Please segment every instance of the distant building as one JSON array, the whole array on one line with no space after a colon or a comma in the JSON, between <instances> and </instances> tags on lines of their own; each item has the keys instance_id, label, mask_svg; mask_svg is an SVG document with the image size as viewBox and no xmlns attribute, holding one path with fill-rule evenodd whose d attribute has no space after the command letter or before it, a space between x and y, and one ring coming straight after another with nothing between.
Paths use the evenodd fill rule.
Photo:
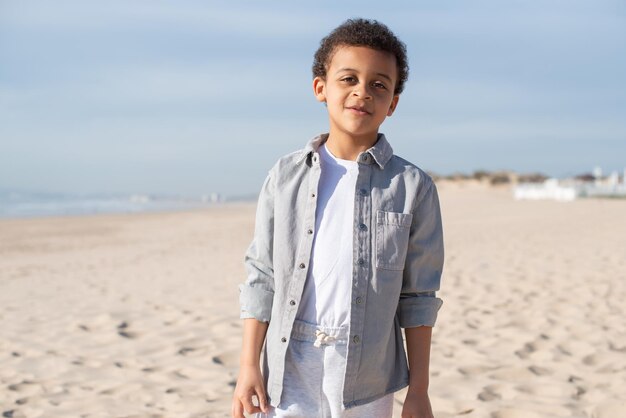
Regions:
<instances>
[{"instance_id":1,"label":"distant building","mask_svg":"<svg viewBox=\"0 0 626 418\"><path fill-rule=\"evenodd\" d=\"M205 195L201 196L200 200L205 203L217 203L222 202L225 200L223 196L219 193L215 192L213 192L208 195Z\"/></svg>"},{"instance_id":2,"label":"distant building","mask_svg":"<svg viewBox=\"0 0 626 418\"><path fill-rule=\"evenodd\" d=\"M517 185L514 189L514 196L516 200L525 199L537 200L540 199L549 199L563 201L570 201L576 199L577 195L577 191L575 187L571 186L560 186L558 179L550 178L540 184L532 183L524 183Z\"/></svg>"},{"instance_id":3,"label":"distant building","mask_svg":"<svg viewBox=\"0 0 626 418\"><path fill-rule=\"evenodd\" d=\"M520 183L515 187L513 191L515 199L548 199L562 201L571 201L581 197L621 197L626 198L626 169L624 169L624 174L620 180L618 171L613 172L606 178L602 176L602 170L599 166L593 169L593 179L586 176L577 176L576 178L560 180L555 178L550 178L539 184L535 183Z\"/></svg>"},{"instance_id":4,"label":"distant building","mask_svg":"<svg viewBox=\"0 0 626 418\"><path fill-rule=\"evenodd\" d=\"M601 167L595 167L593 171L593 174L596 179L601 179L602 177L602 171Z\"/></svg>"}]
</instances>

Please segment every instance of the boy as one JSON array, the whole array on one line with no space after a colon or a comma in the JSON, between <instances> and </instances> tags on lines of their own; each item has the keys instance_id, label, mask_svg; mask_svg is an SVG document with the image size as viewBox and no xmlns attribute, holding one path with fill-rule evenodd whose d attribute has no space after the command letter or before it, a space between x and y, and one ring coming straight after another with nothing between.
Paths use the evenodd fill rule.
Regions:
<instances>
[{"instance_id":1,"label":"boy","mask_svg":"<svg viewBox=\"0 0 626 418\"><path fill-rule=\"evenodd\" d=\"M437 296L443 265L443 236L437 190L431 178L417 166L393 154L391 146L378 130L386 117L393 114L408 75L405 45L385 26L369 19L348 20L323 39L315 55L313 88L316 98L327 105L330 132L311 139L304 149L281 157L266 176L258 201L254 237L244 257L249 278L240 287L241 318L245 319L240 371L232 403L232 417L243 418L243 411L271 417L358 417L391 418L394 392L409 385L401 417L433 417L427 392L431 331L442 302ZM408 357L404 350L401 328L405 328ZM262 372L259 359L265 341Z\"/></svg>"}]
</instances>

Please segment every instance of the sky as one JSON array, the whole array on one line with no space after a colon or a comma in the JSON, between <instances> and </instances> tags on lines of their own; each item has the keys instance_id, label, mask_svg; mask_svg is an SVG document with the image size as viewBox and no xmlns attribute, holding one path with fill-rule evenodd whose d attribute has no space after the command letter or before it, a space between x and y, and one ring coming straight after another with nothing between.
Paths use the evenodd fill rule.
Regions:
<instances>
[{"instance_id":1,"label":"sky","mask_svg":"<svg viewBox=\"0 0 626 418\"><path fill-rule=\"evenodd\" d=\"M332 1L298 2L259 1L65 0L54 1L0 0L0 189L74 193L154 193L194 195L216 192L227 196L256 195L270 167L282 155L303 148L309 139L329 129L326 110L312 94L311 63L321 38L349 17L363 17L382 21L407 44L410 75L396 112L381 125L396 154L435 174L507 169L561 177L589 172L598 165L607 172L626 168L626 2L593 0L480 1Z\"/></svg>"}]
</instances>

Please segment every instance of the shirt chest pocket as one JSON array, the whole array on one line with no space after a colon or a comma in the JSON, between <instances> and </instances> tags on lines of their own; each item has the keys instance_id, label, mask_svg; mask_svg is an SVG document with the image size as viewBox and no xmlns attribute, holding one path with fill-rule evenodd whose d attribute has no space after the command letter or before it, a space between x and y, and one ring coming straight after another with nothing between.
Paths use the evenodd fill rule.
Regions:
<instances>
[{"instance_id":1,"label":"shirt chest pocket","mask_svg":"<svg viewBox=\"0 0 626 418\"><path fill-rule=\"evenodd\" d=\"M376 268L392 270L403 270L406 258L412 218L412 214L382 211L376 211Z\"/></svg>"}]
</instances>

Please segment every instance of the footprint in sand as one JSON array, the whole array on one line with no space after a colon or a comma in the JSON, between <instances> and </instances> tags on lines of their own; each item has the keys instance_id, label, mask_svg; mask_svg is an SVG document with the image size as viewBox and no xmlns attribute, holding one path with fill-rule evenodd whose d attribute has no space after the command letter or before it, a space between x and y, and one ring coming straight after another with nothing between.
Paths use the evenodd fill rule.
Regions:
<instances>
[{"instance_id":1,"label":"footprint in sand","mask_svg":"<svg viewBox=\"0 0 626 418\"><path fill-rule=\"evenodd\" d=\"M206 373L202 370L198 368L183 367L169 373L170 376L178 380L182 379L187 380L189 379L198 380L202 379L206 377Z\"/></svg>"},{"instance_id":2,"label":"footprint in sand","mask_svg":"<svg viewBox=\"0 0 626 418\"><path fill-rule=\"evenodd\" d=\"M470 376L474 376L483 374L494 370L498 368L497 367L489 366L475 365L477 366L470 366L460 367L456 370L463 375Z\"/></svg>"},{"instance_id":3,"label":"footprint in sand","mask_svg":"<svg viewBox=\"0 0 626 418\"><path fill-rule=\"evenodd\" d=\"M545 376L553 374L553 372L551 369L534 365L532 365L527 368L531 371L531 372L538 376Z\"/></svg>"},{"instance_id":4,"label":"footprint in sand","mask_svg":"<svg viewBox=\"0 0 626 418\"><path fill-rule=\"evenodd\" d=\"M519 358L524 359L528 358L535 350L534 346L530 343L526 343L523 348L520 349L515 351L515 353Z\"/></svg>"},{"instance_id":5,"label":"footprint in sand","mask_svg":"<svg viewBox=\"0 0 626 418\"><path fill-rule=\"evenodd\" d=\"M534 382L531 384L522 384L517 386L517 388L520 392L532 395L538 395L565 399L572 398L577 394L577 387L567 383L552 382L549 384L541 384Z\"/></svg>"},{"instance_id":6,"label":"footprint in sand","mask_svg":"<svg viewBox=\"0 0 626 418\"><path fill-rule=\"evenodd\" d=\"M541 418L541 415L535 412L527 410L516 409L510 408L505 408L492 413L492 418Z\"/></svg>"},{"instance_id":7,"label":"footprint in sand","mask_svg":"<svg viewBox=\"0 0 626 418\"><path fill-rule=\"evenodd\" d=\"M213 363L223 366L228 367L237 367L239 364L239 353L235 349L231 351L225 352L215 356L212 359Z\"/></svg>"},{"instance_id":8,"label":"footprint in sand","mask_svg":"<svg viewBox=\"0 0 626 418\"><path fill-rule=\"evenodd\" d=\"M485 387L477 396L478 399L485 402L501 399L501 395L497 393L489 388Z\"/></svg>"},{"instance_id":9,"label":"footprint in sand","mask_svg":"<svg viewBox=\"0 0 626 418\"><path fill-rule=\"evenodd\" d=\"M583 365L584 364L588 366L596 366L601 361L603 356L596 354L591 354L582 358Z\"/></svg>"},{"instance_id":10,"label":"footprint in sand","mask_svg":"<svg viewBox=\"0 0 626 418\"><path fill-rule=\"evenodd\" d=\"M548 340L551 338L544 334L540 334L536 339L530 342L525 343L523 347L515 352L516 355L522 359L525 359L529 357L533 354L542 349L547 347L550 344Z\"/></svg>"},{"instance_id":11,"label":"footprint in sand","mask_svg":"<svg viewBox=\"0 0 626 418\"><path fill-rule=\"evenodd\" d=\"M535 376L531 371L524 367L507 366L493 372L488 375L490 378L501 381L511 381L531 379L535 377Z\"/></svg>"},{"instance_id":12,"label":"footprint in sand","mask_svg":"<svg viewBox=\"0 0 626 418\"><path fill-rule=\"evenodd\" d=\"M126 338L133 339L137 338L141 335L139 333L132 331L128 330L129 326L128 322L124 321L117 326L118 334L119 335Z\"/></svg>"},{"instance_id":13,"label":"footprint in sand","mask_svg":"<svg viewBox=\"0 0 626 418\"><path fill-rule=\"evenodd\" d=\"M14 391L24 395L31 395L43 392L42 391L42 386L37 382L29 380L23 380L19 383L11 384L6 387L11 391Z\"/></svg>"},{"instance_id":14,"label":"footprint in sand","mask_svg":"<svg viewBox=\"0 0 626 418\"><path fill-rule=\"evenodd\" d=\"M178 350L177 354L180 355L188 357L205 357L210 350L209 347L205 346L195 347L188 346L184 346Z\"/></svg>"},{"instance_id":15,"label":"footprint in sand","mask_svg":"<svg viewBox=\"0 0 626 418\"><path fill-rule=\"evenodd\" d=\"M624 345L619 346L619 345L614 343L613 341L609 341L609 349L613 351L621 352L622 353L626 353L626 344Z\"/></svg>"}]
</instances>

